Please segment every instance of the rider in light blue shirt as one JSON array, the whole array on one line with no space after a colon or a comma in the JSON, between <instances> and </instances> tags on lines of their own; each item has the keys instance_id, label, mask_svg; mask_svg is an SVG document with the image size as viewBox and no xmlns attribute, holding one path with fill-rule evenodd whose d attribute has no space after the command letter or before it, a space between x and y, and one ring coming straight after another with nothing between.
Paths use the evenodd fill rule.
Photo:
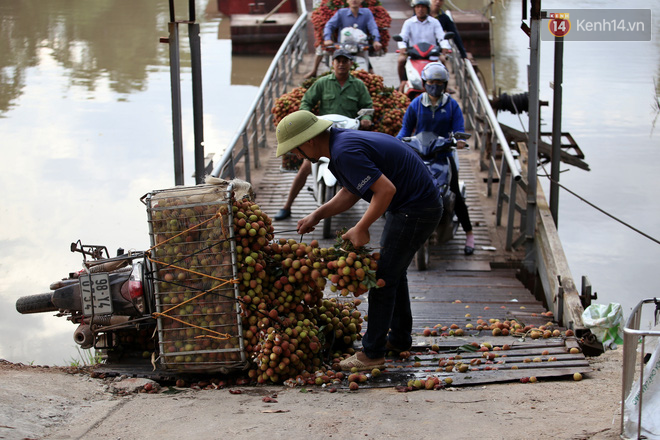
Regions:
<instances>
[{"instance_id":1,"label":"rider in light blue shirt","mask_svg":"<svg viewBox=\"0 0 660 440\"><path fill-rule=\"evenodd\" d=\"M329 46L334 43L332 38L334 33L340 31L346 27L353 27L357 24L357 28L369 36L373 38L373 47L376 52L380 51L382 48L379 31L373 15L370 9L360 7L362 0L348 0L348 7L340 9L335 13L325 25L323 34L324 42L316 48L316 55L313 69L304 78L310 78L317 75L317 71L323 57L323 45ZM360 55L365 58L369 64L369 72L374 73L368 60L368 50Z\"/></svg>"},{"instance_id":2,"label":"rider in light blue shirt","mask_svg":"<svg viewBox=\"0 0 660 440\"><path fill-rule=\"evenodd\" d=\"M380 42L380 34L371 10L367 8L359 8L356 16L350 8L343 8L338 10L326 24L324 28L324 41L332 41L333 32L337 32L346 27L353 27L357 24L357 28L374 37L375 42Z\"/></svg>"}]
</instances>

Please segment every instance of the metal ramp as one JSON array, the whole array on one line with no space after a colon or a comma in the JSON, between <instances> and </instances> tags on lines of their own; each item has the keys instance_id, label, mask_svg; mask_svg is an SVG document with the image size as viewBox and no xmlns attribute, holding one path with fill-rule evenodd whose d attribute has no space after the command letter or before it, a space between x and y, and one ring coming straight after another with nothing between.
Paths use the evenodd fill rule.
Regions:
<instances>
[{"instance_id":1,"label":"metal ramp","mask_svg":"<svg viewBox=\"0 0 660 440\"><path fill-rule=\"evenodd\" d=\"M529 235L527 226L547 217L544 197L538 196L535 204L525 193L536 192L536 177L527 182L502 133L471 63L464 64L456 57L450 83L466 117L466 129L473 131L472 150L460 152L460 177L467 185L467 202L476 238L475 252L471 257L463 254L465 235L460 228L454 239L442 245L432 246L430 270L419 272L412 266L408 273L413 308L416 358L401 363L398 359L388 359L386 373L371 386L390 386L437 369L440 355L427 352L435 344L448 356L461 346L473 342L490 342L496 346L511 345L505 366L494 370L491 364L480 364L483 368L461 378L454 374L454 384L473 384L516 380L533 372L536 377L560 377L577 372L589 372L590 368L583 353L569 354L568 350L579 345L574 337L541 339L493 336L485 331L467 330L467 312L475 319L516 319L527 325L544 325L550 318L545 313L544 300L537 299L516 276L519 268L534 276L533 260L539 259L539 274L548 306L577 331L588 336L581 324L579 298L560 247L554 245L558 240L554 226L541 221L541 227L536 226L533 240ZM291 50L284 53L263 85L254 106L213 175L225 177L244 176L252 182L257 194L256 201L266 213L274 215L285 202L294 174L280 172L280 161L274 157L276 141L269 109L273 106L268 97L278 96L302 82L302 66L311 66L313 54L301 49L300 42L310 36L300 27L289 45ZM275 222L276 238L291 238L307 242L317 238L322 246L334 245L334 240L322 240L320 229L302 237L295 235L296 221L317 207L310 192L303 190L294 203L290 220ZM371 60L376 73L383 76L386 87L399 84L395 66L397 54L393 51ZM347 212L333 219L333 230L353 226L367 206L361 202ZM465 328L464 336L423 336L424 328L454 324ZM398 21L391 26L397 30L410 10L404 2L388 1L386 6ZM377 246L383 225L380 220L371 227L371 246ZM557 356L557 361L545 362L543 356ZM528 355L531 359L540 358L542 362L524 362ZM544 349L553 354L543 355ZM366 302L361 306L366 313Z\"/></svg>"},{"instance_id":2,"label":"metal ramp","mask_svg":"<svg viewBox=\"0 0 660 440\"><path fill-rule=\"evenodd\" d=\"M512 381L532 376L539 378L572 376L576 372L585 373L592 371L583 353L569 354L570 348L579 346L575 337L563 338L534 339L509 336L493 336L490 330L468 330L468 323L476 327L477 320L513 320L536 327L547 324L552 318L545 315L546 309L517 278L517 254L505 250L489 225L488 213L493 211L493 202L485 203L479 193L484 191L479 184L481 177L471 164L476 162L475 151L459 151L461 178L466 184L468 207L476 240L475 254L466 257L463 252L465 235L460 226L455 238L444 244L431 247L431 262L428 271L417 271L413 264L409 269L408 276L414 321L412 356L405 360L394 357L388 358L382 375L361 385L365 387L388 387L405 385L410 379L423 378L431 375L443 378L452 377L452 385L473 385ZM296 173L281 171L281 160L274 156L275 139L269 139L268 144L272 146L268 159L264 158L262 175L253 181L257 202L263 211L272 216L283 206ZM301 237L296 235L295 229L297 221L318 207L311 192L306 189L311 183L311 177L292 205L292 216L287 220L274 222L276 238L291 238L308 243L316 238L323 248L335 244L335 239L323 239L320 229ZM359 220L368 204L360 201L355 207L333 219L333 230L352 226ZM480 362L465 373L440 371L440 360L460 355L464 362ZM490 351L501 355L493 360L484 359L483 352L461 352L460 347L473 343L481 344L487 342L496 347L509 346L510 350ZM377 247L384 222L379 219L371 228L371 247ZM441 328L453 324L464 330L464 336L441 336ZM438 330L438 336L423 336L426 328ZM368 294L359 308L367 316ZM434 352L430 351L435 344L439 350ZM335 295L327 290L326 296ZM553 328L564 330L555 324Z\"/></svg>"}]
</instances>

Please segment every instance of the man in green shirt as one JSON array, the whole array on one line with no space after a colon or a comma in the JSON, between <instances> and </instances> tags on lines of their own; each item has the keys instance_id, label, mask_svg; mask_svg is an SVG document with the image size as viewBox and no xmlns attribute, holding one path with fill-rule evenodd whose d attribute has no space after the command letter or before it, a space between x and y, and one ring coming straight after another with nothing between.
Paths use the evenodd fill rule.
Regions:
<instances>
[{"instance_id":1,"label":"man in green shirt","mask_svg":"<svg viewBox=\"0 0 660 440\"><path fill-rule=\"evenodd\" d=\"M319 115L332 114L339 114L351 118L357 117L359 110L373 108L373 103L368 90L363 82L350 74L350 69L353 62L353 57L350 53L343 50L337 50L333 55L333 67L334 73L319 78L305 93L301 101L300 110L312 111L315 106L319 104ZM283 220L291 216L291 206L311 173L311 162L304 160L292 183L286 203L272 219L277 220ZM372 126L371 115L367 115L360 122L360 129L368 129Z\"/></svg>"}]
</instances>

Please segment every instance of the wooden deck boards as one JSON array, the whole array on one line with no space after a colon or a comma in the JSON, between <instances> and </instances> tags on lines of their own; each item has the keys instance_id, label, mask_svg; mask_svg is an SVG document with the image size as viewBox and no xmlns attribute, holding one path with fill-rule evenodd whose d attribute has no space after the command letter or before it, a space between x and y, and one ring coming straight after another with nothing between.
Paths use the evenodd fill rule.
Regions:
<instances>
[{"instance_id":1,"label":"wooden deck boards","mask_svg":"<svg viewBox=\"0 0 660 440\"><path fill-rule=\"evenodd\" d=\"M414 319L412 357L405 361L395 358L388 358L384 372L380 378L370 380L366 387L383 387L406 384L408 380L433 375L452 378L452 385L474 385L519 380L524 377L570 377L575 372L585 373L591 370L584 354L568 354L569 346L577 346L574 339L555 338L536 340L529 338L494 336L488 331L467 330L463 337L449 336L424 337L423 329L455 324L464 329L468 323L476 324L477 319L517 320L525 324L540 326L553 319L543 315L545 308L516 277L519 254L505 251L498 241L493 215L494 201L484 203L480 194L486 194L478 169L472 165L474 152L460 151L460 178L466 183L468 207L476 238L476 251L471 257L463 254L465 235L460 227L454 239L442 245L432 246L430 268L419 272L412 264L408 272L411 301ZM284 203L295 173L280 171L280 160L274 156L275 138L269 139L270 151L262 156L265 161L259 178L253 180L257 203L269 215L275 215ZM475 366L478 370L465 373L438 371L439 358L455 356L458 347L472 342L489 342L495 346L510 345L505 358ZM334 245L335 239L323 239L319 229L301 237L295 233L296 221L318 207L309 189L311 176L306 186L297 197L292 208L292 217L283 221L274 222L276 238L291 238L308 243L316 238L323 247ZM349 211L333 219L333 228L351 227L358 221L367 206L365 202L360 202ZM371 228L372 247L377 248L384 221L379 219ZM368 294L359 309L367 316ZM461 353L465 359L480 357L482 353ZM439 353L428 354L434 344L442 348ZM510 267L501 267L496 261L511 261ZM547 362L550 356L557 356L557 361ZM551 354L543 357L543 350L549 350ZM537 357L543 362L530 362ZM333 296L328 289L326 295Z\"/></svg>"},{"instance_id":2,"label":"wooden deck boards","mask_svg":"<svg viewBox=\"0 0 660 440\"><path fill-rule=\"evenodd\" d=\"M444 244L431 247L431 262L428 271L419 271L412 265L408 272L409 287L414 320L412 356L404 360L388 356L382 375L369 381L360 387L389 387L406 384L410 379L425 378L430 375L452 379L452 386L478 385L519 380L526 377L571 378L575 372L586 373L592 370L583 353L569 353L569 349L578 345L574 337L539 339L492 335L491 331L466 329L467 324L475 325L478 319L516 320L527 325L542 326L553 318L543 315L545 308L517 278L517 268L523 256L521 251L504 250L504 226L495 226L495 198L486 196L485 173L479 169L479 152L471 150L459 151L460 178L466 185L468 206L476 241L475 253L467 257L463 251L465 235L460 227L454 239ZM252 171L252 182L256 195L256 201L264 211L273 217L284 204L295 173L281 171L281 161L275 157L275 130L268 132L267 148L259 152L261 167ZM275 238L291 238L306 242L317 239L323 247L332 246L335 240L322 238L320 229L301 237L295 233L296 221L316 208L317 204L311 194L311 176L293 205L291 218L275 223ZM386 86L397 86L396 65L397 54L391 50L386 56L371 58L375 71L384 77ZM144 377L171 379L172 373L147 370L142 364L105 367L108 372ZM367 206L365 202L361 202L349 211L333 219L334 230L351 227L359 220ZM465 373L440 370L439 360L459 356L466 362L478 359L482 362ZM489 361L479 352L461 351L461 347L473 343L489 343L494 347L511 346L508 350L497 351L499 357ZM425 328L439 328L453 324L465 330L462 336L423 335ZM399 29L403 20L411 12L407 5L398 12L393 6L397 0L386 0L387 9L398 18L392 22L392 29ZM371 227L371 246L377 248L384 221L380 220ZM360 310L367 316L368 295L364 295ZM305 67L300 67L300 74L291 88L301 82ZM313 54L308 54L303 66L312 64ZM332 296L328 289L325 295ZM369 325L366 321L363 330Z\"/></svg>"},{"instance_id":3,"label":"wooden deck boards","mask_svg":"<svg viewBox=\"0 0 660 440\"><path fill-rule=\"evenodd\" d=\"M569 377L575 372L585 373L591 370L583 353L568 354L569 347L578 346L574 338L555 338L536 340L529 338L494 336L488 331L467 330L463 337L449 336L424 337L422 333L425 327L458 325L462 328L478 319L518 320L525 324L539 326L553 320L542 314L546 309L516 277L518 267L523 255L520 251L505 251L504 246L504 227L495 225L495 197L487 197L487 189L484 182L485 173L479 169L479 151L463 150L459 152L460 178L466 185L466 199L475 235L476 248L473 255L467 257L463 252L465 234L460 226L453 239L444 244L431 247L431 262L428 271L417 271L413 264L409 269L408 275L413 316L413 357L405 361L388 357L386 368L381 378L370 380L368 386L379 387L405 384L409 378L424 377L430 374L453 378L453 385L474 385L518 380L533 375L539 377ZM272 216L283 206L295 173L281 171L281 161L275 157L276 136L272 130L267 137L268 151L259 154L263 161L261 169L252 180L257 196L256 201L265 212ZM437 371L439 358L455 355L458 347L472 342L489 342L495 346L511 345L504 364L481 364L478 371L464 373ZM320 229L301 237L295 233L296 221L316 208L317 204L312 195L310 178L292 206L292 217L283 221L274 222L276 238L291 238L306 242L317 239L323 247L334 245L335 239L323 239ZM397 85L395 53L372 59L375 71L383 76L386 85ZM365 202L359 202L354 208L333 219L333 230L351 227L358 221L367 206ZM379 219L371 228L371 247L377 248L384 221ZM367 315L368 295L364 295L361 310ZM442 348L440 353L429 354L429 350L434 344ZM528 359L541 358L543 362L524 362ZM549 356L557 356L557 361L547 362ZM547 349L552 353L547 357L540 354ZM466 358L482 355L462 353Z\"/></svg>"}]
</instances>

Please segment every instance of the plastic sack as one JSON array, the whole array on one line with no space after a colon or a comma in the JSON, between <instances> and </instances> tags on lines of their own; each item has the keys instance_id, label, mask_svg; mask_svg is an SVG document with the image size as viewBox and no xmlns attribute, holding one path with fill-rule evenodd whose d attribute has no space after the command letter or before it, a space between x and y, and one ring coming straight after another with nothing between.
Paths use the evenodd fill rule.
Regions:
<instances>
[{"instance_id":1,"label":"plastic sack","mask_svg":"<svg viewBox=\"0 0 660 440\"><path fill-rule=\"evenodd\" d=\"M660 440L660 417L657 416L660 412L660 344L657 337L646 337L646 346L652 354L651 358L644 368L643 378L644 380L640 406L640 386L639 379L634 382L624 404L624 434L625 438L638 438L638 430L639 412L641 408L641 420L639 433L643 438Z\"/></svg>"},{"instance_id":2,"label":"plastic sack","mask_svg":"<svg viewBox=\"0 0 660 440\"><path fill-rule=\"evenodd\" d=\"M614 349L619 345L623 343L623 312L620 304L616 303L611 303L608 305L592 304L585 309L582 315L583 323L602 344L606 348Z\"/></svg>"}]
</instances>

